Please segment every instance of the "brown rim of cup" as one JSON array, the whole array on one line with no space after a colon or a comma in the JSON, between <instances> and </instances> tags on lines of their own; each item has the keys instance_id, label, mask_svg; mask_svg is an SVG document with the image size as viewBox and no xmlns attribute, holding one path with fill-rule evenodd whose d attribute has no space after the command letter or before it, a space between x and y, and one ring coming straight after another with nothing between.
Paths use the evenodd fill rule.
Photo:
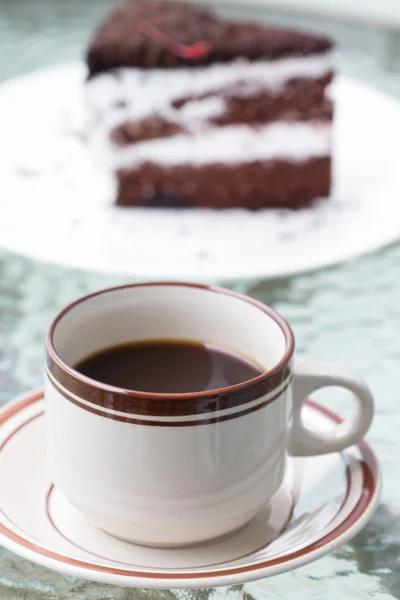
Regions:
<instances>
[{"instance_id":1,"label":"brown rim of cup","mask_svg":"<svg viewBox=\"0 0 400 600\"><path fill-rule=\"evenodd\" d=\"M290 365L294 350L294 338L292 330L285 320L269 307L258 301L243 294L216 286L175 282L152 282L148 283L128 284L100 290L77 299L62 309L53 320L46 335L47 367L51 376L68 391L83 398L90 403L124 413L151 416L176 416L201 414L222 410L246 404L276 390L281 385L291 376L292 370ZM53 341L54 332L58 324L65 314L78 305L94 297L120 290L153 286L168 286L197 288L238 298L252 305L266 314L276 322L284 334L286 345L284 356L272 369L248 381L231 386L206 391L182 393L156 393L139 391L111 386L85 376L64 362L56 352Z\"/></svg>"}]
</instances>

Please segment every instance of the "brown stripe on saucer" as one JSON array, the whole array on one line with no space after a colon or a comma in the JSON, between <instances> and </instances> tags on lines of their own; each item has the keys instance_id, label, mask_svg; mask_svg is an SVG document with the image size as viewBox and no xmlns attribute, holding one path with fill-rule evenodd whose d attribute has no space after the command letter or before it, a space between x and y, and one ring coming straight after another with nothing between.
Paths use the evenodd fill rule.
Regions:
<instances>
[{"instance_id":1,"label":"brown stripe on saucer","mask_svg":"<svg viewBox=\"0 0 400 600\"><path fill-rule=\"evenodd\" d=\"M84 548L68 537L65 534L57 525L52 515L51 508L51 498L56 488L52 483L46 495L45 504L45 511L48 519L52 526L58 534L70 544L74 546L79 550L91 555L96 558L99 558L104 561L111 561L115 564L119 564L128 567L133 566L128 563L123 562L100 555ZM275 536L269 543L273 541L282 534L293 514L294 504L293 497L290 496L291 507L289 515L287 520L281 529L275 533ZM244 555L236 557L234 560L242 560L248 556L260 551L264 548L265 544L262 545L262 546ZM209 568L214 563L201 565L201 568Z\"/></svg>"},{"instance_id":2,"label":"brown stripe on saucer","mask_svg":"<svg viewBox=\"0 0 400 600\"><path fill-rule=\"evenodd\" d=\"M59 386L55 381L51 381L51 385L68 401L80 408L98 416L121 422L139 425L165 427L178 427L204 425L208 425L218 423L248 415L265 407L284 394L291 384L292 378L290 378L282 388L274 395L263 402L250 408L227 415L219 415L212 417L197 420L175 421L147 420L135 418L135 414L128 414L124 416L102 411L95 407L97 405L89 405L79 401Z\"/></svg>"},{"instance_id":3,"label":"brown stripe on saucer","mask_svg":"<svg viewBox=\"0 0 400 600\"><path fill-rule=\"evenodd\" d=\"M182 571L166 572L129 570L114 568L64 556L33 543L29 541L0 523L0 534L13 543L18 545L28 551L59 563L91 571L140 579L154 579L167 582L171 580L187 581L190 588L190 580L216 578L247 573L255 577L260 576L259 572L265 568L284 564L296 559L306 556L345 535L349 528L360 519L367 509L375 502L380 486L380 480L379 471L375 456L367 443L364 440L357 444L363 460L361 464L363 481L359 500L349 515L333 530L318 540L299 550L292 553L259 563L213 571ZM43 394L36 394L0 412L0 426L31 403L42 400ZM308 401L309 405L319 412L328 416L336 423L341 423L342 419L328 409L312 401Z\"/></svg>"},{"instance_id":4,"label":"brown stripe on saucer","mask_svg":"<svg viewBox=\"0 0 400 600\"><path fill-rule=\"evenodd\" d=\"M10 403L10 405L6 404L4 406L0 412L0 425L2 425L13 416L18 413L39 401L44 399L44 394L43 390L37 390L39 391L29 393L26 397L24 396L21 400L14 402ZM5 440L0 447L0 450L6 442Z\"/></svg>"},{"instance_id":5,"label":"brown stripe on saucer","mask_svg":"<svg viewBox=\"0 0 400 600\"><path fill-rule=\"evenodd\" d=\"M50 507L51 498L55 489L54 484L51 484L49 489L46 495L45 504L45 509L46 515L49 521L56 532L64 539L70 544L76 547L77 549L86 553L89 553L93 556L102 560L107 561L111 559L100 555L87 550L83 547L79 545L74 541L67 537L63 532L57 525L53 519ZM113 559L112 560L113 563L127 566L127 567L131 566L129 563L123 562Z\"/></svg>"}]
</instances>

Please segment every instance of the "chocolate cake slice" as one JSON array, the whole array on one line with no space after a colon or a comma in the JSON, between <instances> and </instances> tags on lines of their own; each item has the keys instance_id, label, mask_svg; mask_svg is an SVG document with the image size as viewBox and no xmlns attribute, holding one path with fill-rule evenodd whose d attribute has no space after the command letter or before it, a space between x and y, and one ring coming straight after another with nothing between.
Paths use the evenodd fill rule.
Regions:
<instances>
[{"instance_id":1,"label":"chocolate cake slice","mask_svg":"<svg viewBox=\"0 0 400 600\"><path fill-rule=\"evenodd\" d=\"M334 109L326 90L333 77L332 42L323 37L263 25L222 20L208 12L193 5L157 0L137 0L114 10L94 35L87 53L88 77L86 88L89 138L103 165L114 173L117 181L116 203L125 206L135 205L226 208L301 207L329 194L331 181L331 130Z\"/></svg>"}]
</instances>

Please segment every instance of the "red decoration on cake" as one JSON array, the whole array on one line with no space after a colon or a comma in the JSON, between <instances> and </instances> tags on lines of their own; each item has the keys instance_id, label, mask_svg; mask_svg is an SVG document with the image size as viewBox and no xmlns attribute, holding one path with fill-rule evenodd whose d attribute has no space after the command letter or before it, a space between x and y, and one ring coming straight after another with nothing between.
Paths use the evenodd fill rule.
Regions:
<instances>
[{"instance_id":1,"label":"red decoration on cake","mask_svg":"<svg viewBox=\"0 0 400 600\"><path fill-rule=\"evenodd\" d=\"M212 48L210 44L206 42L200 42L189 45L184 45L177 42L146 20L140 19L137 22L137 31L145 35L153 41L181 58L188 60L199 60L210 54Z\"/></svg>"}]
</instances>

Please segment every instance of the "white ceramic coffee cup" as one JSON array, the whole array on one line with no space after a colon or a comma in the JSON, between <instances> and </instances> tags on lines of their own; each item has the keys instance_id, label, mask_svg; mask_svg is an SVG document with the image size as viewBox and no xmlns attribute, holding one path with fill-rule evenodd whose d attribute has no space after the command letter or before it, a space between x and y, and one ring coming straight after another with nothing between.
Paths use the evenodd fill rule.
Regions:
<instances>
[{"instance_id":1,"label":"white ceramic coffee cup","mask_svg":"<svg viewBox=\"0 0 400 600\"><path fill-rule=\"evenodd\" d=\"M46 400L49 460L53 482L71 503L96 526L118 537L146 545L165 546L193 544L231 532L249 521L273 495L282 483L287 453L297 456L322 454L341 450L359 441L370 425L373 415L373 399L366 384L340 367L318 362L293 363L294 339L289 325L270 308L255 300L225 289L187 284L155 283L123 286L98 292L77 300L60 312L51 325L47 338ZM86 357L103 349L128 342L163 338L196 340L220 346L251 358L265 368L265 373L247 382L218 390L183 394L154 394L121 389L97 382L77 372L73 366ZM307 395L320 388L334 385L353 391L356 407L353 419L324 434L309 431L302 423L301 410Z\"/></svg>"}]
</instances>

